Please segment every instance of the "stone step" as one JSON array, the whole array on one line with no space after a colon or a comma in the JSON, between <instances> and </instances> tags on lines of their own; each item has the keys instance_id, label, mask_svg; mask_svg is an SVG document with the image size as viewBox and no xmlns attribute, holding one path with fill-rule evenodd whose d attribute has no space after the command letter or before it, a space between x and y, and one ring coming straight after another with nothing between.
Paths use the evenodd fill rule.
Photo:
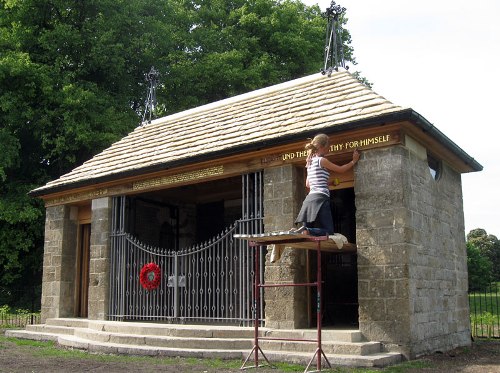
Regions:
<instances>
[{"instance_id":1,"label":"stone step","mask_svg":"<svg viewBox=\"0 0 500 373\"><path fill-rule=\"evenodd\" d=\"M46 325L51 325L69 327L77 328L77 327L81 328L85 328L88 327L89 320L87 319L73 318L48 318L45 322Z\"/></svg>"},{"instance_id":2,"label":"stone step","mask_svg":"<svg viewBox=\"0 0 500 373\"><path fill-rule=\"evenodd\" d=\"M25 339L40 341L57 341L61 334L48 333L36 332L24 330L10 329L5 330L5 336L14 338Z\"/></svg>"},{"instance_id":3,"label":"stone step","mask_svg":"<svg viewBox=\"0 0 500 373\"><path fill-rule=\"evenodd\" d=\"M322 341L321 345L324 352L330 354L355 355L359 355L364 356L381 352L381 344L378 342L350 342L328 341ZM317 347L317 342L286 341L281 341L259 340L259 344L263 350L277 351L302 352L314 351Z\"/></svg>"},{"instance_id":4,"label":"stone step","mask_svg":"<svg viewBox=\"0 0 500 373\"><path fill-rule=\"evenodd\" d=\"M207 358L236 359L244 360L249 356L251 349L238 350L236 349L215 349L193 348L189 349L172 347L142 346L105 342L90 341L76 336L65 335L60 337L58 341L60 345L67 347L86 350L90 352L94 352L112 354L122 354L156 356L165 356ZM365 356L351 355L332 354L324 353L332 366L338 365L347 366L370 367L383 367L401 362L401 355L397 353L378 353ZM314 356L314 352L265 351L264 353L267 359L271 362L284 362L307 365ZM254 363L252 355L246 365L250 367ZM259 353L259 359L261 363L265 362L264 357ZM326 362L323 357L323 366L326 367ZM317 363L315 357L313 364Z\"/></svg>"},{"instance_id":5,"label":"stone step","mask_svg":"<svg viewBox=\"0 0 500 373\"><path fill-rule=\"evenodd\" d=\"M52 340L63 346L82 349L95 352L129 354L174 356L207 358L242 359L247 358L254 345L254 328L216 325L187 325L85 320L79 319L49 319L46 324L29 326L24 330L7 330L4 335L12 337L36 340ZM344 365L366 367L380 367L400 362L402 358L399 353L381 353L382 345L377 342L364 341L361 333L357 330L333 330L327 329L322 331L322 350L332 365ZM274 330L266 328L259 328L260 337L273 339L259 339L259 346L270 361L308 364L317 348L317 331L312 329L302 330ZM312 340L306 343L303 339ZM294 339L292 341L281 339Z\"/></svg>"},{"instance_id":6,"label":"stone step","mask_svg":"<svg viewBox=\"0 0 500 373\"><path fill-rule=\"evenodd\" d=\"M70 335L74 333L75 328L71 327L53 325L41 324L35 324L33 325L26 325L26 331L38 332L40 333L61 334L66 334Z\"/></svg>"},{"instance_id":7,"label":"stone step","mask_svg":"<svg viewBox=\"0 0 500 373\"><path fill-rule=\"evenodd\" d=\"M252 338L254 334L254 327L243 327L216 325L194 325L172 324L161 324L134 322L106 321L96 321L90 320L88 323L88 328L93 330L104 331L112 333L121 333L141 335L176 336L174 337L197 338Z\"/></svg>"},{"instance_id":8,"label":"stone step","mask_svg":"<svg viewBox=\"0 0 500 373\"><path fill-rule=\"evenodd\" d=\"M79 328L75 330L74 336L90 341L142 346L143 345L154 347L173 347L183 349L192 349L196 348L211 349L251 349L253 345L253 340L249 338L238 338L198 337L185 337L171 336L143 335L123 333L105 332L88 329Z\"/></svg>"},{"instance_id":9,"label":"stone step","mask_svg":"<svg viewBox=\"0 0 500 373\"><path fill-rule=\"evenodd\" d=\"M283 329L275 329L271 330L263 328L259 328L259 330L263 329L263 333L259 333L263 336L273 338L296 339L316 339L318 334L316 329L295 329L291 330ZM340 330L322 329L322 341L356 342L362 342L363 338L362 333L358 330L350 329Z\"/></svg>"},{"instance_id":10,"label":"stone step","mask_svg":"<svg viewBox=\"0 0 500 373\"><path fill-rule=\"evenodd\" d=\"M54 318L46 320L45 327L52 326L57 326L71 328L87 328L100 331L106 331L112 333L119 333L143 335L156 335L165 336L211 338L253 338L254 334L254 327L244 327L217 325L195 325L173 324L161 324L138 322L104 321L69 318ZM259 330L259 335L269 337L291 339L317 339L317 329L295 329L291 330L283 329L269 329L262 327ZM360 342L363 340L362 334L357 330L352 329L340 330L322 329L322 341ZM68 332L63 334L73 334Z\"/></svg>"},{"instance_id":11,"label":"stone step","mask_svg":"<svg viewBox=\"0 0 500 373\"><path fill-rule=\"evenodd\" d=\"M59 336L58 343L62 346L85 350L94 353L119 354L158 356L187 357L202 358L237 359L241 359L247 349L243 350L230 349L226 350L193 348L189 349L183 348L165 347L123 344L108 342L102 342L92 341L75 336Z\"/></svg>"}]
</instances>

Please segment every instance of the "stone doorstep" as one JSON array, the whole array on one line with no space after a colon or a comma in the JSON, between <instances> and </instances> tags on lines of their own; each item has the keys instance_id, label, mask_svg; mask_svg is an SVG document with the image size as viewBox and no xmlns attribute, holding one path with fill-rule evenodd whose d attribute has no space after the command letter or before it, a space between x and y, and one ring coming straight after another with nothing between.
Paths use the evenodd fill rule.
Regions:
<instances>
[{"instance_id":1,"label":"stone doorstep","mask_svg":"<svg viewBox=\"0 0 500 373\"><path fill-rule=\"evenodd\" d=\"M172 336L173 337L198 338L251 338L254 334L254 327L248 327L215 326L197 325L160 324L148 323L123 322L115 321L111 322L107 321L89 321L88 328L99 331L105 331L111 333L117 333L143 335Z\"/></svg>"},{"instance_id":2,"label":"stone doorstep","mask_svg":"<svg viewBox=\"0 0 500 373\"><path fill-rule=\"evenodd\" d=\"M46 325L53 325L58 326L71 327L75 328L78 327L83 328L87 328L89 323L89 319L71 318L48 318L45 322Z\"/></svg>"},{"instance_id":3,"label":"stone doorstep","mask_svg":"<svg viewBox=\"0 0 500 373\"><path fill-rule=\"evenodd\" d=\"M382 345L378 342L350 342L328 341L322 341L322 348L325 353L326 354L356 355L365 356L382 352ZM260 340L259 344L263 349L271 351L302 352L314 351L317 347L317 342L285 341Z\"/></svg>"},{"instance_id":4,"label":"stone doorstep","mask_svg":"<svg viewBox=\"0 0 500 373\"><path fill-rule=\"evenodd\" d=\"M88 329L76 328L74 335L80 338L91 341L122 344L142 346L143 345L154 347L169 347L189 349L192 348L215 349L251 349L253 345L253 338L217 338L165 336L147 335L142 335L123 333L113 333L106 331L99 331ZM381 352L381 345L377 342L361 342L323 341L322 345L325 352L332 353L366 355ZM297 351L304 352L311 351L316 344L311 342L291 341L277 341L261 340L260 344L269 350L278 351Z\"/></svg>"},{"instance_id":5,"label":"stone doorstep","mask_svg":"<svg viewBox=\"0 0 500 373\"><path fill-rule=\"evenodd\" d=\"M40 341L57 341L61 334L50 333L42 332L38 332L22 330L14 329L9 329L5 331L5 337L10 337L22 339L26 339Z\"/></svg>"},{"instance_id":6,"label":"stone doorstep","mask_svg":"<svg viewBox=\"0 0 500 373\"><path fill-rule=\"evenodd\" d=\"M205 350L220 349L224 350L239 349L250 349L253 345L253 338L197 338L191 337L187 338L181 337L145 335L142 336L133 334L102 332L84 328L76 328L71 329L76 337L89 342L104 343L113 343L126 345L155 347L183 349L197 349L201 348ZM323 341L322 346L324 352L330 354L357 355L364 356L381 352L381 345L377 342L359 342ZM259 343L264 349L276 352L308 352L313 351L316 347L316 342L284 341L262 340ZM51 330L52 327L22 331L18 331L19 337L24 338L40 339L45 336L51 340L56 340L57 336L68 335L72 335L67 330L63 333L58 333Z\"/></svg>"},{"instance_id":7,"label":"stone doorstep","mask_svg":"<svg viewBox=\"0 0 500 373\"><path fill-rule=\"evenodd\" d=\"M298 339L317 339L317 329L296 329L292 330L280 329L264 329L262 335L268 337ZM363 337L360 331L352 329L346 330L340 330L322 329L322 341L349 342L363 342Z\"/></svg>"},{"instance_id":8,"label":"stone doorstep","mask_svg":"<svg viewBox=\"0 0 500 373\"><path fill-rule=\"evenodd\" d=\"M61 336L58 341L60 345L66 347L86 350L92 353L121 354L156 356L185 357L206 358L237 359L243 360L247 358L252 349L238 350L217 350L191 349L143 346L138 346L115 343L108 343L91 341L74 336ZM355 366L364 367L382 367L402 362L401 354L397 353L379 353L366 356L348 355L334 355L325 353L331 365ZM315 353L307 352L263 351L270 362L284 362L307 365ZM253 362L253 355L247 363L247 366ZM259 359L265 362L264 358L260 354Z\"/></svg>"},{"instance_id":9,"label":"stone doorstep","mask_svg":"<svg viewBox=\"0 0 500 373\"><path fill-rule=\"evenodd\" d=\"M105 331L102 332L89 329L81 329L75 329L74 336L83 339L91 341L100 342L122 344L128 345L158 347L172 347L182 349L200 348L207 349L251 349L253 345L253 340L249 338L220 338L188 337L168 336L142 335L123 333L112 333Z\"/></svg>"},{"instance_id":10,"label":"stone doorstep","mask_svg":"<svg viewBox=\"0 0 500 373\"><path fill-rule=\"evenodd\" d=\"M217 325L197 325L175 324L161 324L138 322L106 321L79 319L63 318L46 319L46 325L50 325L63 326L77 328L87 328L99 331L106 331L112 333L117 333L145 335L174 336L181 337L220 338L253 338L254 334L254 327L244 327ZM295 329L291 330L283 329L270 329L263 327L259 329L259 335L264 336L280 338L301 339L314 339L318 336L316 329ZM322 341L363 342L363 337L360 331L356 329L337 330L327 329L322 329Z\"/></svg>"},{"instance_id":11,"label":"stone doorstep","mask_svg":"<svg viewBox=\"0 0 500 373\"><path fill-rule=\"evenodd\" d=\"M63 334L70 335L74 334L74 327L59 326L55 325L40 324L36 324L32 325L26 325L25 331L44 333L59 334Z\"/></svg>"}]
</instances>

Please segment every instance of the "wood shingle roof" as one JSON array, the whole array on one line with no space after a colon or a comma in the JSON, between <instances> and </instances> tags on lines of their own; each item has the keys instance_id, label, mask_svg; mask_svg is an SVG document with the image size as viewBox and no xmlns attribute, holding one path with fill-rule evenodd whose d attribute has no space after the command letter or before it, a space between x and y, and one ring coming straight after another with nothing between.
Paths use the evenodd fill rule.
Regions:
<instances>
[{"instance_id":1,"label":"wood shingle roof","mask_svg":"<svg viewBox=\"0 0 500 373\"><path fill-rule=\"evenodd\" d=\"M44 195L55 188L71 189L74 184L105 178L118 179L127 173L133 172L138 174L154 166L168 165L175 162L222 151L229 151L248 144L270 141L282 137L305 132L318 131L350 122L354 122L403 110L400 106L394 104L362 84L347 71L335 72L330 76L316 74L220 101L158 119L137 128L128 135L70 172L31 192L37 195Z\"/></svg>"}]
</instances>

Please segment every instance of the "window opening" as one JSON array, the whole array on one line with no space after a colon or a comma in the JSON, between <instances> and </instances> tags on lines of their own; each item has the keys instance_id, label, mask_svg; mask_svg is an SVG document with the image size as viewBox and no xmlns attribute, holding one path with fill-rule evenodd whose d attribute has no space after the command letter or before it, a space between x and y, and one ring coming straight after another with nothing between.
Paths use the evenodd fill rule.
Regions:
<instances>
[{"instance_id":1,"label":"window opening","mask_svg":"<svg viewBox=\"0 0 500 373\"><path fill-rule=\"evenodd\" d=\"M434 180L438 180L440 176L441 172L441 163L438 159L431 155L432 154L427 153L427 158L429 170L431 175Z\"/></svg>"}]
</instances>

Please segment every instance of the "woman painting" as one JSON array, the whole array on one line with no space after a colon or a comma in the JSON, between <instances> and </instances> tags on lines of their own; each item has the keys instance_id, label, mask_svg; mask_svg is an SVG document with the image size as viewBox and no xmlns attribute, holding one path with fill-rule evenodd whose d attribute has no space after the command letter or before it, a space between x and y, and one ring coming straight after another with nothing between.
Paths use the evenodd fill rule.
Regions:
<instances>
[{"instance_id":1,"label":"woman painting","mask_svg":"<svg viewBox=\"0 0 500 373\"><path fill-rule=\"evenodd\" d=\"M357 150L354 151L352 161L341 166L333 163L323 156L328 153L329 143L328 135L322 134L317 134L305 147L307 154L307 159L306 163L307 173L306 186L310 190L304 201L295 223L302 223L300 228L291 230L292 233L299 233L308 234L316 236L331 235L334 233L333 228L333 222L330 204L330 195L328 185L329 176L331 171L337 173L343 173L353 168L359 159L360 155Z\"/></svg>"}]
</instances>

